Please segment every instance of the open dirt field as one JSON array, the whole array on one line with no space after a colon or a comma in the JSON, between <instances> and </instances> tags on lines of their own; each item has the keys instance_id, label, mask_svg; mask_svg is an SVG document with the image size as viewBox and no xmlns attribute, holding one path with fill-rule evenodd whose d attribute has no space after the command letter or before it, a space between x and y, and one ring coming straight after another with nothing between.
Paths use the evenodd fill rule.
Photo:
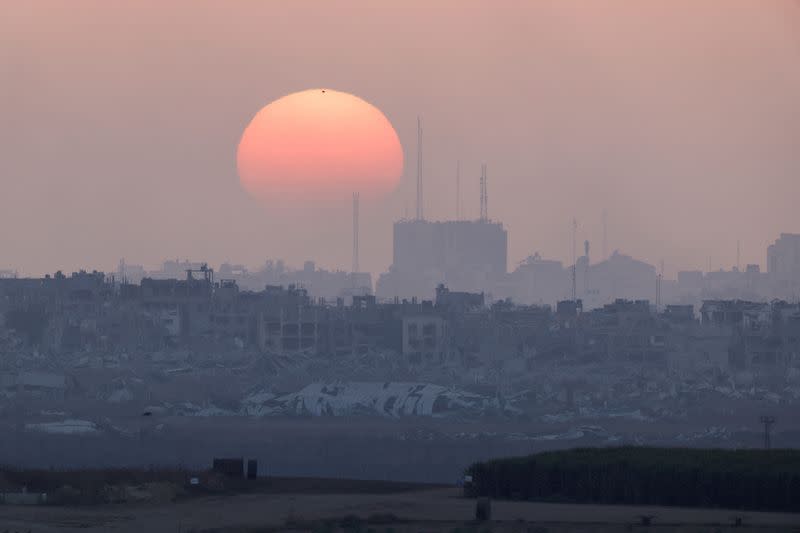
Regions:
<instances>
[{"instance_id":1,"label":"open dirt field","mask_svg":"<svg viewBox=\"0 0 800 533\"><path fill-rule=\"evenodd\" d=\"M607 506L492 501L493 521L480 524L473 522L476 501L461 497L458 488L420 488L398 487L396 493L385 487L370 487L371 493L359 493L357 486L348 490L330 484L328 494L324 485L305 486L300 482L286 486L294 492L272 491L234 495L198 497L167 504L108 505L89 507L30 507L0 506L0 531L22 531L36 533L102 532L165 532L344 531L402 532L407 531L473 531L558 533L583 531L620 532L646 531L671 532L715 532L719 531L800 532L800 515L769 513L653 507ZM641 516L654 516L651 527L640 526ZM732 527L735 517L743 517L742 527Z\"/></svg>"}]
</instances>

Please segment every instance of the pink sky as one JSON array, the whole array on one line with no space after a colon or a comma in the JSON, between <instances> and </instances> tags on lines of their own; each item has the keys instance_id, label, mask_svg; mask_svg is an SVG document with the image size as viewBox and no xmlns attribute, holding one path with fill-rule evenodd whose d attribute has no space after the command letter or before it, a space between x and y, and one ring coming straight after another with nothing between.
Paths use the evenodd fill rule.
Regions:
<instances>
[{"instance_id":1,"label":"pink sky","mask_svg":"<svg viewBox=\"0 0 800 533\"><path fill-rule=\"evenodd\" d=\"M361 265L377 273L391 262L391 221L414 210L416 116L422 115L425 129L426 215L437 220L455 216L455 161L461 160L464 212L477 217L480 162L488 162L490 216L503 221L510 231L510 265L535 251L565 261L570 255L571 218L578 217L580 240L590 239L595 258L601 253L601 212L608 210L609 246L656 264L663 259L670 277L678 269L733 266L740 239L743 263L765 263L765 248L781 231L800 232L800 6L792 0L528 1L345 2L57 1L4 0L0 30L0 266L32 274L83 267L113 269L120 257L152 267L168 257L241 262L256 267L265 259L282 257L295 264L312 257L328 268L348 268L351 254L350 205L299 205L289 217L265 210L241 189L236 172L236 148L243 129L260 107L289 92L323 86L354 93L379 107L396 127L406 153L405 175L399 189L381 202L362 202Z\"/></svg>"}]
</instances>

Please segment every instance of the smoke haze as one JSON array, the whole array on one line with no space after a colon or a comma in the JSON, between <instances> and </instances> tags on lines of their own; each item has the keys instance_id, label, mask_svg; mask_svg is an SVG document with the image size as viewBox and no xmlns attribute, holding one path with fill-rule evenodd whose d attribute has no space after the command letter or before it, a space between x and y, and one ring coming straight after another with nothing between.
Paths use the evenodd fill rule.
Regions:
<instances>
[{"instance_id":1,"label":"smoke haze","mask_svg":"<svg viewBox=\"0 0 800 533\"><path fill-rule=\"evenodd\" d=\"M31 274L90 267L113 269L119 257L153 266L169 256L217 262L229 259L256 267L269 257L281 257L296 265L309 258L328 268L349 268L351 254L350 205L321 205L315 200L278 211L258 205L240 187L235 164L236 147L245 125L263 105L289 92L323 86L353 93L378 106L395 125L405 149L405 176L397 191L381 203L361 204L361 265L376 274L391 263L391 221L414 211L416 116L422 116L425 132L425 213L432 220L455 217L455 161L460 160L464 216L477 218L480 163L488 163L490 217L504 222L510 233L510 266L538 249L545 257L568 259L572 216L579 220L578 238L592 240L593 260L600 255L602 210L607 209L609 246L656 264L663 259L670 277L679 269L731 267L736 261L736 240L742 240L742 262L765 264L765 247L782 231L800 231L796 205L800 187L800 6L788 0L462 2L303 2L60 2L5 0L0 25L0 266Z\"/></svg>"}]
</instances>

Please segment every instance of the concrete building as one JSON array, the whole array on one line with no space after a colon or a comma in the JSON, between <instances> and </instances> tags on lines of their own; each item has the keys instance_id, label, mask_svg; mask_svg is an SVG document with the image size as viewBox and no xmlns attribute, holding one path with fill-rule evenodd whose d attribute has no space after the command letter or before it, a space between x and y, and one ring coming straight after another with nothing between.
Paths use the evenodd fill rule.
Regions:
<instances>
[{"instance_id":1,"label":"concrete building","mask_svg":"<svg viewBox=\"0 0 800 533\"><path fill-rule=\"evenodd\" d=\"M452 291L443 284L439 284L436 289L435 307L450 312L456 312L460 313L483 308L485 304L484 293L475 293Z\"/></svg>"},{"instance_id":2,"label":"concrete building","mask_svg":"<svg viewBox=\"0 0 800 533\"><path fill-rule=\"evenodd\" d=\"M795 279L800 277L800 234L782 233L776 241L767 248L767 269L770 274L777 275L784 278L790 278Z\"/></svg>"},{"instance_id":3,"label":"concrete building","mask_svg":"<svg viewBox=\"0 0 800 533\"><path fill-rule=\"evenodd\" d=\"M790 365L800 360L800 304L791 304L784 301L774 301L770 303L733 300L723 301L704 301L701 310L702 324L725 330L730 337L729 344L729 366L740 369L755 369L772 372L785 370Z\"/></svg>"},{"instance_id":4,"label":"concrete building","mask_svg":"<svg viewBox=\"0 0 800 533\"><path fill-rule=\"evenodd\" d=\"M291 352L308 351L314 353L320 351L319 341L320 337L320 313L309 297L305 289L289 285L287 289L277 286L267 286L261 300L259 315L257 321L257 342L260 349L264 351L283 352Z\"/></svg>"},{"instance_id":5,"label":"concrete building","mask_svg":"<svg viewBox=\"0 0 800 533\"><path fill-rule=\"evenodd\" d=\"M166 337L181 338L184 342L191 338L195 339L211 335L210 309L214 290L213 271L203 264L198 269L188 268L183 275L184 279L156 279L146 278L142 280L140 298L143 309L147 311L155 322L164 328ZM200 274L199 278L195 277L196 272Z\"/></svg>"},{"instance_id":6,"label":"concrete building","mask_svg":"<svg viewBox=\"0 0 800 533\"><path fill-rule=\"evenodd\" d=\"M402 322L402 353L413 363L443 361L447 355L446 336L446 322L442 317L432 314L422 314L403 317Z\"/></svg>"},{"instance_id":7,"label":"concrete building","mask_svg":"<svg viewBox=\"0 0 800 533\"><path fill-rule=\"evenodd\" d=\"M615 301L619 299L655 299L657 275L655 267L651 265L615 251L607 260L591 265L588 270L590 279L584 280L584 268L576 268L577 284L579 288L588 285L595 292L593 300L599 303Z\"/></svg>"},{"instance_id":8,"label":"concrete building","mask_svg":"<svg viewBox=\"0 0 800 533\"><path fill-rule=\"evenodd\" d=\"M560 261L543 259L540 254L536 253L522 261L514 271L508 274L504 283L500 284L495 292L495 296L502 299L509 298L520 304L555 305L556 302L570 297L570 274Z\"/></svg>"},{"instance_id":9,"label":"concrete building","mask_svg":"<svg viewBox=\"0 0 800 533\"><path fill-rule=\"evenodd\" d=\"M485 220L432 222L423 220L404 220L395 223L393 233L393 262L389 271L380 277L376 291L382 298L407 297L432 298L434 287L442 283L455 290L481 292L501 281L507 273L507 258L508 236L502 224Z\"/></svg>"}]
</instances>

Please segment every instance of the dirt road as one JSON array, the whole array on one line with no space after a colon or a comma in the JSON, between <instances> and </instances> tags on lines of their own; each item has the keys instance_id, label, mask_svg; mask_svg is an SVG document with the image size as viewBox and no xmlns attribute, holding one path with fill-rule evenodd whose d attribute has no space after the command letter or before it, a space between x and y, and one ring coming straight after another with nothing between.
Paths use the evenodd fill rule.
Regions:
<instances>
[{"instance_id":1,"label":"dirt road","mask_svg":"<svg viewBox=\"0 0 800 533\"><path fill-rule=\"evenodd\" d=\"M293 523L308 523L325 519L354 515L364 518L380 514L390 514L406 522L393 530L414 530L414 524L426 524L425 530L450 531L458 524L468 524L474 517L475 501L461 498L457 489L434 489L390 494L252 494L199 498L171 504L136 505L108 505L93 507L26 507L0 506L0 530L52 533L109 531L126 532L184 532L193 531L261 528L281 530ZM494 531L530 530L532 523L549 531L636 531L629 526L638 523L642 515L652 515L655 531L725 531L737 515L743 517L745 527L736 531L800 531L800 515L654 507L606 506L494 501L493 506Z\"/></svg>"}]
</instances>

